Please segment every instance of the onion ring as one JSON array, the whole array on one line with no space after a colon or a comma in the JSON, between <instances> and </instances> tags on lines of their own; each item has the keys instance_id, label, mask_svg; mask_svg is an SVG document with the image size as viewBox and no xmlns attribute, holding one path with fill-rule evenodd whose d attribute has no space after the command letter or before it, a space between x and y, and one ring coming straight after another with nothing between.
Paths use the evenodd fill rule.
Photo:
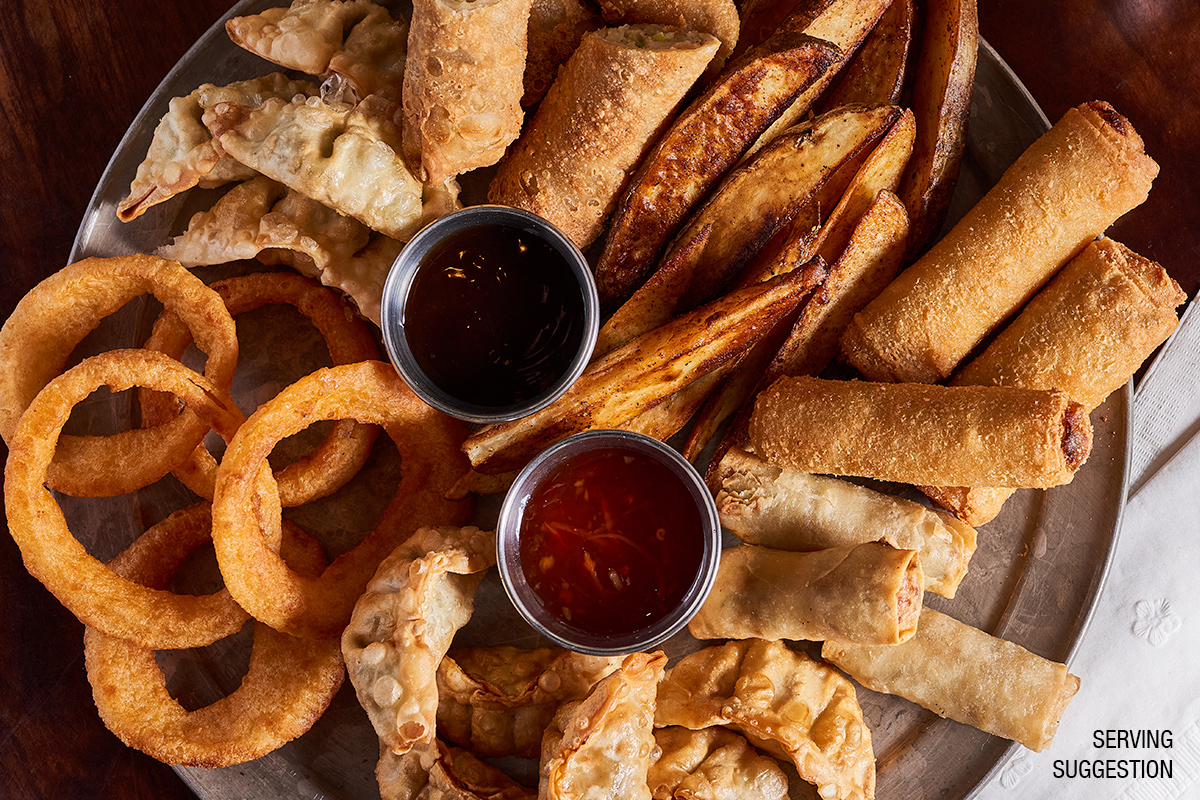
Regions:
<instances>
[{"instance_id":1,"label":"onion ring","mask_svg":"<svg viewBox=\"0 0 1200 800\"><path fill-rule=\"evenodd\" d=\"M261 757L306 732L324 712L345 678L338 640L304 640L282 634L256 622L249 667L238 689L216 702L189 713L169 693L153 650L88 628L84 636L85 665L96 705L104 725L126 744L168 764L213 768L241 763ZM179 554L144 536L112 562L113 569L132 579L164 583L183 560ZM326 560L317 543L289 524L282 544L286 558L307 574L319 573Z\"/></svg>"},{"instance_id":2,"label":"onion ring","mask_svg":"<svg viewBox=\"0 0 1200 800\"><path fill-rule=\"evenodd\" d=\"M89 258L69 265L41 282L22 298L0 331L0 435L10 443L20 416L39 391L63 369L76 346L109 315L133 298L150 293L181 317L196 335L199 348L207 355L205 375L220 393L229 389L238 356L235 326L219 295L178 263L143 254L106 258ZM190 410L164 426L137 428L110 436L61 436L58 451L45 475L49 486L68 495L91 497L124 494L149 485L169 473L203 438L209 427Z\"/></svg>"},{"instance_id":3,"label":"onion ring","mask_svg":"<svg viewBox=\"0 0 1200 800\"><path fill-rule=\"evenodd\" d=\"M466 424L435 410L415 396L391 365L374 360L321 369L294 383L262 406L243 424L227 448L218 469L213 506L213 538L220 569L234 599L255 618L292 635L323 637L339 635L350 619L354 604L381 561L413 532L423 526L463 524L470 513L470 502L448 500L443 496L468 466L460 447L466 434ZM244 512L255 492L267 492L259 477L275 443L319 420L350 418L383 426L401 454L401 479L378 527L351 550L338 557L318 579L297 575L272 551L262 533L261 523Z\"/></svg>"},{"instance_id":4,"label":"onion ring","mask_svg":"<svg viewBox=\"0 0 1200 800\"><path fill-rule=\"evenodd\" d=\"M21 551L27 570L85 624L150 647L184 647L205 645L227 634L227 623L210 614L211 608L197 598L149 588L121 577L91 555L71 533L59 504L44 484L44 477L54 455L56 440L75 403L102 385L120 391L139 384L180 395L199 419L225 437L231 439L244 417L226 394L219 392L204 378L166 355L143 350L117 350L91 357L51 381L31 402L12 436L5 471L5 503L9 531ZM266 492L250 500L242 513L263 518L270 540L278 542L278 506Z\"/></svg>"},{"instance_id":5,"label":"onion ring","mask_svg":"<svg viewBox=\"0 0 1200 800\"><path fill-rule=\"evenodd\" d=\"M209 286L220 294L233 318L267 304L290 304L306 316L323 336L334 365L379 359L379 350L364 320L352 312L337 294L316 281L292 272L258 273L214 282ZM285 467L276 474L282 506L291 507L332 494L359 471L367 459L380 428L350 420L337 420L329 434L313 453ZM176 313L164 310L143 347L180 359L192 341L192 333ZM211 500L217 462L202 444L173 474L196 494ZM141 393L143 426L162 424L178 413L179 402L170 395L145 391Z\"/></svg>"}]
</instances>

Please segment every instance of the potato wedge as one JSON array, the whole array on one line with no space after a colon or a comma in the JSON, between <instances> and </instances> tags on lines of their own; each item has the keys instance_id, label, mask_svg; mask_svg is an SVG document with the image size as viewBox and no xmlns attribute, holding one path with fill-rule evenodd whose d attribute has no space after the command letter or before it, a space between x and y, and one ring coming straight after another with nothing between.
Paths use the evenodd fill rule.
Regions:
<instances>
[{"instance_id":1,"label":"potato wedge","mask_svg":"<svg viewBox=\"0 0 1200 800\"><path fill-rule=\"evenodd\" d=\"M917 119L918 136L909 168L898 192L908 209L912 227L909 243L909 261L914 260L933 240L945 220L964 148L974 80L978 46L978 25L976 0L930 0L924 8L926 16L922 43L913 78L912 107Z\"/></svg>"},{"instance_id":2,"label":"potato wedge","mask_svg":"<svg viewBox=\"0 0 1200 800\"><path fill-rule=\"evenodd\" d=\"M495 473L519 468L543 448L570 434L589 429L619 427L687 385L740 356L780 317L801 304L810 292L804 274L797 272L720 298L646 334L592 362L566 394L540 412L518 420L485 427L466 439L463 448L476 472Z\"/></svg>"},{"instance_id":3,"label":"potato wedge","mask_svg":"<svg viewBox=\"0 0 1200 800\"><path fill-rule=\"evenodd\" d=\"M802 34L782 32L746 54L719 75L717 82L683 111L660 138L635 173L617 209L595 272L602 305L610 307L626 298L645 280L672 236L684 222L688 213L741 157L744 152L797 96L820 79L841 58L836 48Z\"/></svg>"},{"instance_id":4,"label":"potato wedge","mask_svg":"<svg viewBox=\"0 0 1200 800\"><path fill-rule=\"evenodd\" d=\"M771 336L778 345L765 363L752 370L749 355L740 370L725 383L721 391L711 395L684 450L685 455L700 452L708 442L699 440L702 433L712 434L726 417L733 415L735 420L726 428L710 466L710 477L714 466L730 448L746 446L746 426L753 404L747 401L782 376L818 375L831 364L838 353L840 338L855 313L877 295L897 275L904 258L909 227L906 208L892 192L883 190L861 217L841 254L829 269L827 278L801 308L792 327L781 336Z\"/></svg>"},{"instance_id":5,"label":"potato wedge","mask_svg":"<svg viewBox=\"0 0 1200 800\"><path fill-rule=\"evenodd\" d=\"M818 81L795 100L758 139L747 151L744 161L811 112L816 103L844 68L879 21L891 0L835 0L815 3L811 0L802 0L780 26L780 30L794 30L827 42L837 47L842 53L842 59ZM813 5L824 6L813 16Z\"/></svg>"},{"instance_id":6,"label":"potato wedge","mask_svg":"<svg viewBox=\"0 0 1200 800\"><path fill-rule=\"evenodd\" d=\"M872 108L846 107L794 127L747 163L731 172L693 215L668 250L668 260L674 256L673 250L694 239L698 230L709 224L713 228L705 247L693 256L696 262L689 287L680 300L680 309L689 309L718 295L769 241L803 209L810 208L823 191L828 195L825 207L833 207L853 175L902 113L896 106Z\"/></svg>"},{"instance_id":7,"label":"potato wedge","mask_svg":"<svg viewBox=\"0 0 1200 800\"><path fill-rule=\"evenodd\" d=\"M914 0L892 0L890 4L853 58L848 63L836 85L824 102L824 111L846 104L878 105L899 103L908 71L910 54L913 44L915 17Z\"/></svg>"}]
</instances>

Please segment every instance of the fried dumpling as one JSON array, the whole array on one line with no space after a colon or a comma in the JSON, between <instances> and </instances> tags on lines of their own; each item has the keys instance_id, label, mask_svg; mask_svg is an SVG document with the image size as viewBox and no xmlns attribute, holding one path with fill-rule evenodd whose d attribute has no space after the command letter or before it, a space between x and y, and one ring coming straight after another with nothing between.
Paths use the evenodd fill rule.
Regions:
<instances>
[{"instance_id":1,"label":"fried dumpling","mask_svg":"<svg viewBox=\"0 0 1200 800\"><path fill-rule=\"evenodd\" d=\"M787 800L789 791L787 775L776 760L755 750L744 737L727 728L712 727L694 731L683 727L671 726L655 730L655 739L662 753L649 771L649 784L654 800Z\"/></svg>"},{"instance_id":2,"label":"fried dumpling","mask_svg":"<svg viewBox=\"0 0 1200 800\"><path fill-rule=\"evenodd\" d=\"M383 744L397 754L407 753L414 745L434 742L438 696L435 673L456 632L469 621L474 607L474 594L486 569L494 563L494 534L471 527L430 527L419 529L383 561L356 604L350 622L342 635L342 649L348 673L360 702Z\"/></svg>"},{"instance_id":3,"label":"fried dumpling","mask_svg":"<svg viewBox=\"0 0 1200 800\"><path fill-rule=\"evenodd\" d=\"M499 769L481 760L470 752L436 740L429 744L416 745L408 753L397 755L381 743L379 760L376 769L381 800L533 800L537 793L521 785Z\"/></svg>"},{"instance_id":4,"label":"fried dumpling","mask_svg":"<svg viewBox=\"0 0 1200 800\"><path fill-rule=\"evenodd\" d=\"M225 22L226 33L235 44L277 65L318 76L336 72L352 79L365 77L367 84L358 84L358 88L367 90L359 97L370 95L378 85L379 75L394 71L397 76L402 75L408 23L391 17L386 8L369 0L294 0L290 6L267 9L257 14L234 17Z\"/></svg>"},{"instance_id":5,"label":"fried dumpling","mask_svg":"<svg viewBox=\"0 0 1200 800\"><path fill-rule=\"evenodd\" d=\"M204 112L217 103L230 102L253 107L272 97L289 100L298 95L307 96L315 94L319 88L311 82L291 80L280 72L222 86L204 84L188 95L171 99L167 113L158 124L145 158L138 168L128 194L118 205L117 214L122 221L131 221L153 206L196 186L209 187L250 178L256 174L254 170L227 156L214 144L212 134L202 121Z\"/></svg>"},{"instance_id":6,"label":"fried dumpling","mask_svg":"<svg viewBox=\"0 0 1200 800\"><path fill-rule=\"evenodd\" d=\"M557 710L563 703L584 698L598 681L619 668L622 658L617 656L593 656L556 648L521 649L509 646L470 648L453 651L439 664L437 676L439 692L438 727L440 735L482 757L515 756L534 759L539 756L543 734Z\"/></svg>"},{"instance_id":7,"label":"fried dumpling","mask_svg":"<svg viewBox=\"0 0 1200 800\"><path fill-rule=\"evenodd\" d=\"M586 698L563 705L547 728L543 741L540 765L539 800L650 800L648 772L657 752L653 729L656 690L662 678L667 658L662 652L635 653L625 657L620 668L599 682Z\"/></svg>"},{"instance_id":8,"label":"fried dumpling","mask_svg":"<svg viewBox=\"0 0 1200 800\"><path fill-rule=\"evenodd\" d=\"M751 743L769 753L790 761L803 779L817 786L821 797L858 800L874 798L875 766L869 729L864 722L853 684L836 670L786 646L782 642L754 639L733 641L685 656L671 669L659 688L655 725L676 725L696 730L713 726L728 726L744 734Z\"/></svg>"},{"instance_id":9,"label":"fried dumpling","mask_svg":"<svg viewBox=\"0 0 1200 800\"><path fill-rule=\"evenodd\" d=\"M407 168L400 153L399 128L394 120L398 107L375 95L352 107L312 98L297 103L271 99L256 108L236 103L220 103L205 113L204 120L222 149L242 163L343 214L359 220L375 231L406 242L424 222L424 189Z\"/></svg>"}]
</instances>

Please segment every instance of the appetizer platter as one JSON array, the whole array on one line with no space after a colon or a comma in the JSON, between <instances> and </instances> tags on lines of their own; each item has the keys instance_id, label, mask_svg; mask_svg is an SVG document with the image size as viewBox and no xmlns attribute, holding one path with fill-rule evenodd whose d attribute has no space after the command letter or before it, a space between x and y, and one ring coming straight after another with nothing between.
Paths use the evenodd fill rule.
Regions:
<instances>
[{"instance_id":1,"label":"appetizer platter","mask_svg":"<svg viewBox=\"0 0 1200 800\"><path fill-rule=\"evenodd\" d=\"M979 538L961 586L925 600L930 629L941 624L941 613L1057 662L1066 662L1084 633L1090 609L1103 581L1123 506L1131 398L1129 385L1106 398L1091 415L1092 437L1087 465L1072 482L1047 489L1016 491L992 520L979 525ZM273 66L230 41L223 19L201 38L160 85L118 147L83 219L71 261L158 251L220 197L225 189L196 189L147 208L126 222L118 222L137 171L171 102L205 83L223 85L274 72ZM203 800L292 797L371 798L379 795L380 739L348 680L308 732L260 757L220 768L177 767L178 772ZM1017 746L1013 742L946 719L898 697L859 688L858 699L873 751L871 786L877 796L968 796ZM969 212L1014 161L1052 126L1001 60L980 41L965 151L945 227ZM289 309L251 310L238 323L238 338L244 342L231 394L248 412L283 387L308 386L313 369L366 357L339 353L335 340L345 332L307 325ZM350 551L384 513L399 467L420 448L381 436L359 474L332 496L289 509L284 518L320 539L331 556ZM68 520L98 559L116 555L146 519L157 519L178 507L184 494L177 486L156 486L118 498L101 500L59 497ZM248 667L249 628L219 644L157 654L169 688L186 707L201 708L236 689ZM474 611L454 639L453 648L545 645L513 609L494 570L488 570L475 592ZM823 635L727 633L732 622L703 615L698 628L675 635L661 647L667 658L648 656L626 665L630 672L650 675L680 663L680 682L696 664L680 660L705 644L692 635L712 625L711 638L807 639L770 656L782 660L790 652L853 664L854 654L819 647ZM150 333L159 309L144 302L130 304L85 341L84 351L140 346ZM82 425L104 432L130 415L127 398L114 395L90 398ZM230 280L262 271L262 265L244 259L193 270L207 282ZM281 422L280 458L304 452L331 429L327 425L290 437ZM460 175L463 205L485 202L493 170ZM494 762L528 787L538 784L537 760L508 756ZM498 497L484 491L469 522L485 531L495 529ZM221 580L211 563L193 569L191 590L207 589ZM263 0L247 0L232 8L226 19L250 16L277 5ZM816 789L787 768L791 798L815 797ZM863 481L892 495L921 500L916 488ZM527 168L506 179L526 189L525 175L539 164L534 154L523 153ZM351 378L362 386L390 379L359 368ZM473 559L483 548L467 527L465 551ZM436 451L440 427L432 424L421 441ZM423 168L440 177L447 165L432 156ZM600 220L586 221L581 238L598 236ZM447 547L434 532L429 550ZM934 475L923 483L954 485ZM683 434L673 440L684 450L690 445ZM247 509L255 500L247 490L241 501ZM494 185L504 185L503 167ZM964 638L961 648L978 647Z\"/></svg>"}]
</instances>

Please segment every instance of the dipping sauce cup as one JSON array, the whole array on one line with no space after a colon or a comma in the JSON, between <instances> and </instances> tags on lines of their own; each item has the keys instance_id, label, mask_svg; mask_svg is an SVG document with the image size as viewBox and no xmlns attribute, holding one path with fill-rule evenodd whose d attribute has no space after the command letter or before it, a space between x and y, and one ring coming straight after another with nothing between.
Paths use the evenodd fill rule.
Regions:
<instances>
[{"instance_id":1,"label":"dipping sauce cup","mask_svg":"<svg viewBox=\"0 0 1200 800\"><path fill-rule=\"evenodd\" d=\"M524 417L552 403L579 377L590 359L599 327L599 301L592 271L577 246L549 222L521 209L483 204L456 211L426 226L402 249L385 282L381 304L381 322L384 344L394 365L413 390L429 404L450 415L473 422L500 422Z\"/></svg>"},{"instance_id":2,"label":"dipping sauce cup","mask_svg":"<svg viewBox=\"0 0 1200 800\"><path fill-rule=\"evenodd\" d=\"M521 471L504 499L497 526L497 560L502 583L516 608L535 629L559 645L580 652L605 655L629 653L651 648L683 629L699 609L715 581L721 545L720 526L712 496L693 466L672 448L650 437L626 431L606 430L581 433L552 445Z\"/></svg>"}]
</instances>

